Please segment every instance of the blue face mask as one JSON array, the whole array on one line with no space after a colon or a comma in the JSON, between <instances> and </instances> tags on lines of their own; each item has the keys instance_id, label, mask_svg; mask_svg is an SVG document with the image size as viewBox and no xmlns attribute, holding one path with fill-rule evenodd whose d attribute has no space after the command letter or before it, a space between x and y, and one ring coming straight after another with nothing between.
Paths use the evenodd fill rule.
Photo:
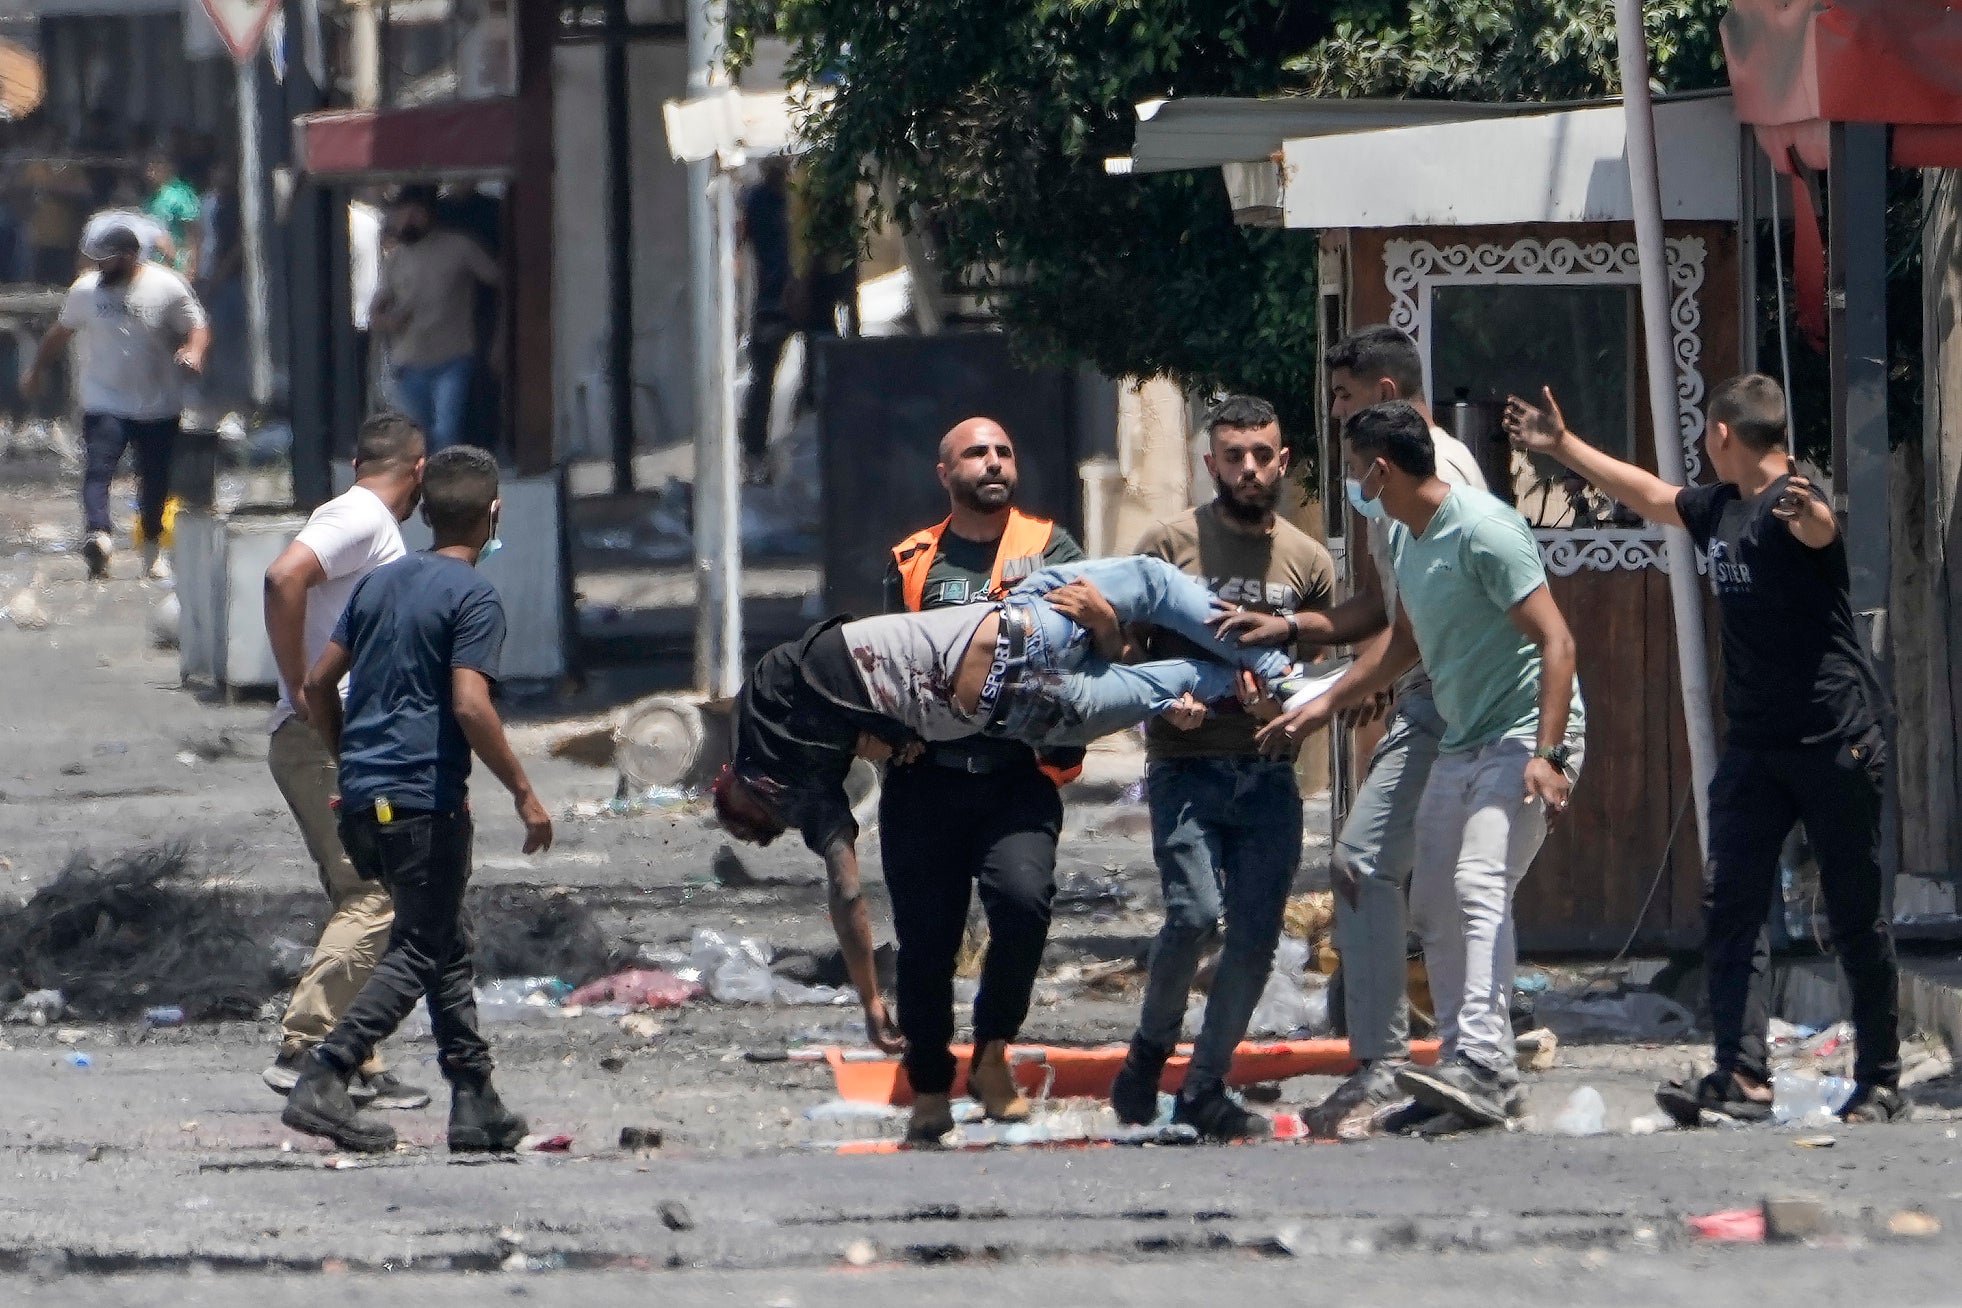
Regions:
<instances>
[{"instance_id":1,"label":"blue face mask","mask_svg":"<svg viewBox=\"0 0 1962 1308\"><path fill-rule=\"evenodd\" d=\"M1344 481L1348 502L1360 516L1370 520L1380 520L1386 516L1386 511L1379 498L1375 499L1365 498L1360 479L1349 478Z\"/></svg>"},{"instance_id":2,"label":"blue face mask","mask_svg":"<svg viewBox=\"0 0 1962 1308\"><path fill-rule=\"evenodd\" d=\"M478 561L480 565L500 551L503 545L500 538L492 536L479 551Z\"/></svg>"}]
</instances>

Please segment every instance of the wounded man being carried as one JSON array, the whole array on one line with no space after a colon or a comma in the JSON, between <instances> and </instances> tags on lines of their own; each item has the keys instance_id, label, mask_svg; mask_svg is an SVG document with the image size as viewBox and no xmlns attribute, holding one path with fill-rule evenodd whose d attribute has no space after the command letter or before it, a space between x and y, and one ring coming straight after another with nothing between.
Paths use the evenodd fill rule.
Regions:
<instances>
[{"instance_id":1,"label":"wounded man being carried","mask_svg":"<svg viewBox=\"0 0 1962 1308\"><path fill-rule=\"evenodd\" d=\"M878 989L870 926L858 877L855 823L844 786L853 758L913 757L926 743L982 734L1016 740L1041 750L1080 746L1165 712L1196 722L1205 704L1235 698L1242 669L1287 710L1311 700L1317 688L1280 650L1222 640L1208 621L1223 608L1206 587L1159 558L1138 556L1053 566L1036 573L996 601L858 620L833 620L764 655L738 697L734 760L712 787L720 824L738 839L765 845L793 826L826 864L830 915L874 1042L891 1053L904 1047ZM1126 625L1161 627L1185 636L1214 657L1118 664Z\"/></svg>"},{"instance_id":2,"label":"wounded man being carried","mask_svg":"<svg viewBox=\"0 0 1962 1308\"><path fill-rule=\"evenodd\" d=\"M1211 624L1222 607L1203 585L1159 558L1135 556L1061 565L1037 572L997 601L856 620L834 619L765 654L738 699L735 760L714 788L718 816L736 837L763 844L793 826L819 854L851 819L844 781L854 755L879 759L929 743L980 734L1016 740L1041 750L1080 746L1173 709L1233 699L1239 669L1246 669L1284 708L1309 696L1307 676L1279 650L1222 641ZM1163 627L1186 637L1216 657L1169 659L1128 665L1110 661L1120 624Z\"/></svg>"}]
</instances>

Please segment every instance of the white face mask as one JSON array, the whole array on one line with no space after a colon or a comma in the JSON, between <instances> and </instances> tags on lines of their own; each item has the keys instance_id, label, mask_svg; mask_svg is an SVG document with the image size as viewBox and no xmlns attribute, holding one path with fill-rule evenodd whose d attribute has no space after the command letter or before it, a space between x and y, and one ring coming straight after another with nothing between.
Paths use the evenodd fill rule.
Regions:
<instances>
[{"instance_id":1,"label":"white face mask","mask_svg":"<svg viewBox=\"0 0 1962 1308\"><path fill-rule=\"evenodd\" d=\"M1386 511L1379 498L1366 498L1363 492L1361 480L1354 478L1349 478L1344 481L1348 501L1357 513L1366 519L1378 520L1386 517Z\"/></svg>"}]
</instances>

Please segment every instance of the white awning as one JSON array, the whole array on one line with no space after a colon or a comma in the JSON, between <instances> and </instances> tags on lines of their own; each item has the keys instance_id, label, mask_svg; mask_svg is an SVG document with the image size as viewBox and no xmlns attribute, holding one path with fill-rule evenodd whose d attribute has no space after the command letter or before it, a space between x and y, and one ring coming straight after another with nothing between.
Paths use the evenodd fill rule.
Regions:
<instances>
[{"instance_id":1,"label":"white awning","mask_svg":"<svg viewBox=\"0 0 1962 1308\"><path fill-rule=\"evenodd\" d=\"M1289 140L1391 127L1505 117L1540 109L1546 106L1391 99L1320 99L1304 97L1251 98L1197 97L1143 102L1136 107L1138 122L1131 154L1105 162L1111 174L1150 173L1268 160Z\"/></svg>"},{"instance_id":2,"label":"white awning","mask_svg":"<svg viewBox=\"0 0 1962 1308\"><path fill-rule=\"evenodd\" d=\"M1632 194L1627 166L1624 110L1617 104L1487 121L1448 123L1287 140L1283 152L1284 226L1317 229L1632 220ZM1729 95L1658 101L1655 110L1665 219L1737 221L1740 210L1740 131Z\"/></svg>"}]
</instances>

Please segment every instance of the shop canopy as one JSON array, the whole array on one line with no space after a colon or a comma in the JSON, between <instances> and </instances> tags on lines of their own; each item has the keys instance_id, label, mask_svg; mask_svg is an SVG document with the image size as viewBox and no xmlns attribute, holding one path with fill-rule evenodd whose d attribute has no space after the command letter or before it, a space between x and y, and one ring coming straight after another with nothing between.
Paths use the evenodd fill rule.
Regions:
<instances>
[{"instance_id":1,"label":"shop canopy","mask_svg":"<svg viewBox=\"0 0 1962 1308\"><path fill-rule=\"evenodd\" d=\"M1780 171L1791 171L1793 156L1808 167L1824 171L1829 163L1829 123L1891 124L1893 164L1905 167L1962 167L1962 7L1934 0L1736 0L1721 29L1739 120L1754 127L1761 143Z\"/></svg>"}]
</instances>

